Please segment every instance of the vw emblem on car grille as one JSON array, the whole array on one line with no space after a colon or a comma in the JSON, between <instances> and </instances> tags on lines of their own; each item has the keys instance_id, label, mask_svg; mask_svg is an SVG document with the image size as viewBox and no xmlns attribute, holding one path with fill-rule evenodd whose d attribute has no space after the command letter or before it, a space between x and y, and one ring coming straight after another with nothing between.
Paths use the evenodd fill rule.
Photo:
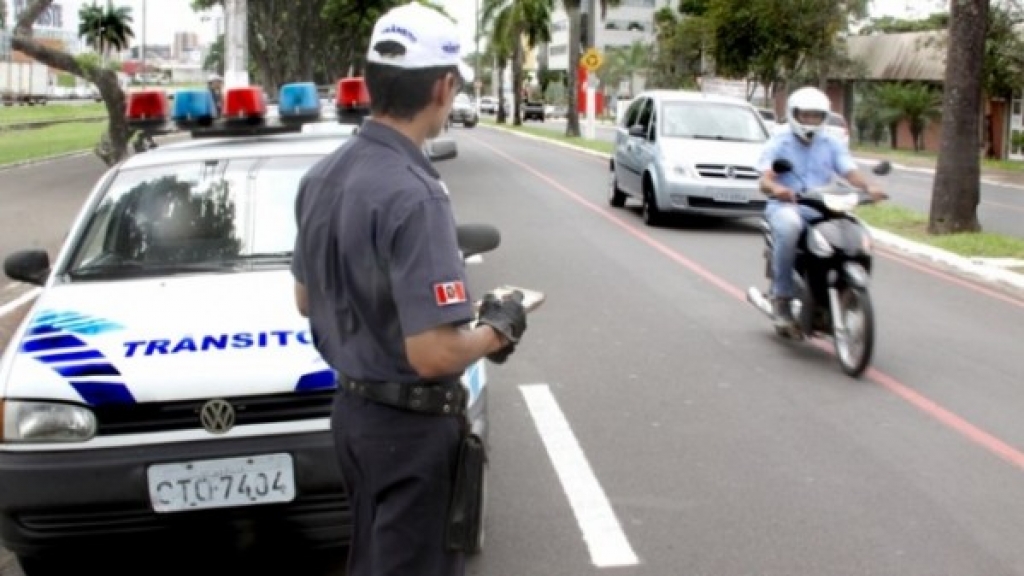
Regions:
<instances>
[{"instance_id":1,"label":"vw emblem on car grille","mask_svg":"<svg viewBox=\"0 0 1024 576\"><path fill-rule=\"evenodd\" d=\"M200 420L203 427L208 431L215 434L219 434L227 432L234 426L236 417L235 410L229 402L221 399L214 399L205 403L200 410Z\"/></svg>"},{"instance_id":2,"label":"vw emblem on car grille","mask_svg":"<svg viewBox=\"0 0 1024 576\"><path fill-rule=\"evenodd\" d=\"M731 166L726 166L725 171L725 176L730 179L734 179L736 176L736 171L735 167Z\"/></svg>"}]
</instances>

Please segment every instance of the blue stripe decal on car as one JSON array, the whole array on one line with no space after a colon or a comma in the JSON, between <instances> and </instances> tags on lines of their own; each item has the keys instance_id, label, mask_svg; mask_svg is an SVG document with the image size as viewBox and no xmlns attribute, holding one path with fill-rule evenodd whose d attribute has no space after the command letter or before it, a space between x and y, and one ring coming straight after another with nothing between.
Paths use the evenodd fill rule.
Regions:
<instances>
[{"instance_id":1,"label":"blue stripe decal on car","mask_svg":"<svg viewBox=\"0 0 1024 576\"><path fill-rule=\"evenodd\" d=\"M58 366L54 367L55 371L65 378L72 378L102 376L121 376L120 372L112 364L79 364Z\"/></svg>"},{"instance_id":2,"label":"blue stripe decal on car","mask_svg":"<svg viewBox=\"0 0 1024 576\"><path fill-rule=\"evenodd\" d=\"M93 406L115 404L134 404L135 400L130 391L124 384L112 382L80 382L72 381L71 385L88 404Z\"/></svg>"},{"instance_id":3,"label":"blue stripe decal on car","mask_svg":"<svg viewBox=\"0 0 1024 576\"><path fill-rule=\"evenodd\" d=\"M57 353L37 356L35 360L48 364L64 362L99 359L104 359L103 355L98 351L94 350L83 350L81 351Z\"/></svg>"},{"instance_id":4,"label":"blue stripe decal on car","mask_svg":"<svg viewBox=\"0 0 1024 576\"><path fill-rule=\"evenodd\" d=\"M22 346L22 351L28 353L53 351L85 346L84 342L75 336L68 334L59 334L54 336L49 336L25 341Z\"/></svg>"},{"instance_id":5,"label":"blue stripe decal on car","mask_svg":"<svg viewBox=\"0 0 1024 576\"><path fill-rule=\"evenodd\" d=\"M308 391L335 388L337 384L337 379L334 371L329 369L305 374L301 377L295 387L295 391Z\"/></svg>"},{"instance_id":6,"label":"blue stripe decal on car","mask_svg":"<svg viewBox=\"0 0 1024 576\"><path fill-rule=\"evenodd\" d=\"M47 310L40 313L33 320L26 338L21 345L21 350L26 353L43 353L34 356L35 360L48 366L63 378L89 405L116 404L130 404L136 401L125 383L117 381L122 375L115 365L108 362L100 351L89 347L88 343L77 336L93 336L123 329L121 325L105 319L92 317L75 312ZM79 380L79 378L103 377L104 381Z\"/></svg>"}]
</instances>

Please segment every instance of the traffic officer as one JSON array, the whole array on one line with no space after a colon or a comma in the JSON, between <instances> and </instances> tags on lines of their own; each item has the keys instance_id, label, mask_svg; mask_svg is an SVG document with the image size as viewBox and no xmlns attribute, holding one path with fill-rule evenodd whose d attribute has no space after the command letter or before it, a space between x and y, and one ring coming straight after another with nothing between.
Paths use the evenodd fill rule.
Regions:
<instances>
[{"instance_id":1,"label":"traffic officer","mask_svg":"<svg viewBox=\"0 0 1024 576\"><path fill-rule=\"evenodd\" d=\"M339 463L351 502L354 526L347 571L350 576L451 576L464 574L464 555L446 545L446 523L465 425L466 392L458 381L465 368L482 357L504 363L526 329L526 311L518 300L485 295L476 327L468 327L474 316L449 197L423 150L424 142L441 133L461 83L459 34L454 24L439 12L415 2L390 10L376 22L370 42L364 76L371 102L371 113L355 136L308 171L301 182L296 203L297 237L292 264L297 307L309 318L314 342L322 357L338 372L339 386L331 421Z\"/></svg>"}]
</instances>

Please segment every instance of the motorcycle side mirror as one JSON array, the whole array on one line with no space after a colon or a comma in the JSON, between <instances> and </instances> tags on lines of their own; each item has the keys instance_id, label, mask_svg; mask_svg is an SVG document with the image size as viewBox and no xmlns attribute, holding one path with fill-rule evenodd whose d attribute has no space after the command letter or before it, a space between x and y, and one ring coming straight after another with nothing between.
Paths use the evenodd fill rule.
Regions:
<instances>
[{"instance_id":1,"label":"motorcycle side mirror","mask_svg":"<svg viewBox=\"0 0 1024 576\"><path fill-rule=\"evenodd\" d=\"M877 175L886 175L890 173L892 169L892 165L888 160L884 160L875 166L872 170L873 173Z\"/></svg>"},{"instance_id":2,"label":"motorcycle side mirror","mask_svg":"<svg viewBox=\"0 0 1024 576\"><path fill-rule=\"evenodd\" d=\"M497 248L500 244L500 233L496 227L485 224L461 224L457 226L457 241L464 258L466 258L491 251Z\"/></svg>"},{"instance_id":3,"label":"motorcycle side mirror","mask_svg":"<svg viewBox=\"0 0 1024 576\"><path fill-rule=\"evenodd\" d=\"M787 173L792 171L793 167L792 163L788 160L784 159L778 159L772 162L772 171L777 174L782 174Z\"/></svg>"}]
</instances>

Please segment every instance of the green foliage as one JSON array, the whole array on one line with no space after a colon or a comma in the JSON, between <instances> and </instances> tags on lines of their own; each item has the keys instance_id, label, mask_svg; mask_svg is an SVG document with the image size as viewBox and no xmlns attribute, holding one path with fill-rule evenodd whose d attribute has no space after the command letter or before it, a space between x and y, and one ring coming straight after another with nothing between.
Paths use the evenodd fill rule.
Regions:
<instances>
[{"instance_id":1,"label":"green foliage","mask_svg":"<svg viewBox=\"0 0 1024 576\"><path fill-rule=\"evenodd\" d=\"M948 29L949 23L949 12L937 12L924 19L903 19L887 16L872 19L858 31L858 35L864 35L885 34L942 30Z\"/></svg>"},{"instance_id":2,"label":"green foliage","mask_svg":"<svg viewBox=\"0 0 1024 576\"><path fill-rule=\"evenodd\" d=\"M90 46L102 55L112 51L120 51L126 49L129 45L130 39L135 37L131 25L133 21L130 7L119 6L115 7L109 0L104 8L97 4L84 4L79 11L79 18L78 35Z\"/></svg>"}]
</instances>

